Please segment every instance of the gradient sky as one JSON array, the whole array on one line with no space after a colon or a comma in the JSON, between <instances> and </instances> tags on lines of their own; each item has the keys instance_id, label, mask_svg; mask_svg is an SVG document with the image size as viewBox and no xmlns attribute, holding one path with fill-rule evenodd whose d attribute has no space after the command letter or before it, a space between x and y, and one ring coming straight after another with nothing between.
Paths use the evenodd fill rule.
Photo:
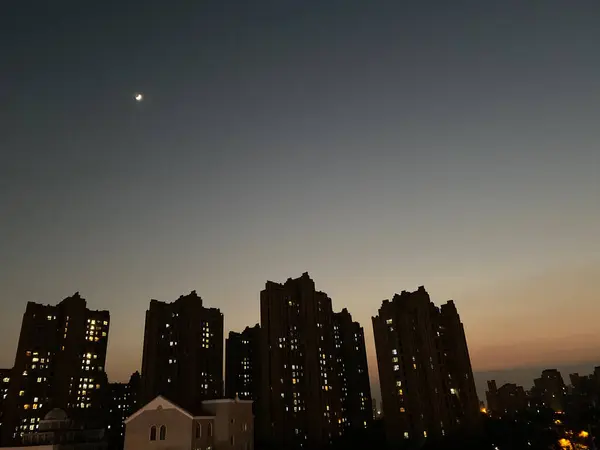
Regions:
<instances>
[{"instance_id":1,"label":"gradient sky","mask_svg":"<svg viewBox=\"0 0 600 450\"><path fill-rule=\"evenodd\" d=\"M53 304L79 290L92 309L109 309L112 319L107 367L111 379L121 380L140 367L145 311L151 298L171 301L193 289L225 315L225 330L238 330L259 320L259 293L267 279L281 282L308 270L320 289L331 295L336 310L346 306L366 330L373 382L377 384L370 319L384 298L425 284L436 304L454 298L464 322L476 372L600 362L600 72L600 3L595 0L410 1L388 0L238 0L106 2L5 0L0 3L0 359L0 366L12 366L21 318L28 300ZM132 100L138 90L147 96L142 104Z\"/></svg>"}]
</instances>

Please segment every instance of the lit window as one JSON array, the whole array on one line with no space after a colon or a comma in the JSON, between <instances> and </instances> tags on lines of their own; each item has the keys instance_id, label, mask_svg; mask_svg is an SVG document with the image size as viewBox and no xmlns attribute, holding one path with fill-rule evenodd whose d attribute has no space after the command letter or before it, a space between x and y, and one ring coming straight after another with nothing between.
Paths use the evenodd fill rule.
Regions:
<instances>
[{"instance_id":1,"label":"lit window","mask_svg":"<svg viewBox=\"0 0 600 450\"><path fill-rule=\"evenodd\" d=\"M399 369L399 365L394 365L393 369L394 371L398 371Z\"/></svg>"},{"instance_id":2,"label":"lit window","mask_svg":"<svg viewBox=\"0 0 600 450\"><path fill-rule=\"evenodd\" d=\"M409 438L409 434L408 432L404 432L404 438L407 439Z\"/></svg>"},{"instance_id":3,"label":"lit window","mask_svg":"<svg viewBox=\"0 0 600 450\"><path fill-rule=\"evenodd\" d=\"M387 319L386 321L386 325L387 324L389 325L393 323L393 320L391 319Z\"/></svg>"}]
</instances>

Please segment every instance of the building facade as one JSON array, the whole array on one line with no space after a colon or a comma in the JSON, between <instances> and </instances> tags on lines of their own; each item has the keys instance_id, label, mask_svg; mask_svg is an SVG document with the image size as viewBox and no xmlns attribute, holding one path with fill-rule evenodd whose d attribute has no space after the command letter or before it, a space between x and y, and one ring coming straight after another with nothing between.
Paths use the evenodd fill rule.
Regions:
<instances>
[{"instance_id":1,"label":"building facade","mask_svg":"<svg viewBox=\"0 0 600 450\"><path fill-rule=\"evenodd\" d=\"M338 362L342 349L336 347L336 336L333 329L337 322L333 312L331 299L325 293L317 291L313 280L305 272L300 278L288 280L282 284L268 281L260 296L261 304L261 346L263 350L261 367L263 371L260 398L261 422L257 423L261 440L270 441L273 445L295 448L317 448L327 445L342 436L348 418L345 414L342 394L344 370ZM363 397L370 398L370 394L363 391Z\"/></svg>"},{"instance_id":2,"label":"building facade","mask_svg":"<svg viewBox=\"0 0 600 450\"><path fill-rule=\"evenodd\" d=\"M344 307L342 311L333 315L333 327L336 361L339 371L339 378L341 385L342 407L342 423L346 429L358 429L363 430L369 426L373 418L373 402L371 396L366 349L363 329L358 322L353 321L350 313Z\"/></svg>"},{"instance_id":3,"label":"building facade","mask_svg":"<svg viewBox=\"0 0 600 450\"><path fill-rule=\"evenodd\" d=\"M123 448L125 425L124 427L125 420L135 412L138 408L138 399L141 386L140 381L140 374L136 372L132 374L128 383L110 383L108 387L108 396L105 410L107 414L106 423L108 445L111 450L118 450Z\"/></svg>"},{"instance_id":4,"label":"building facade","mask_svg":"<svg viewBox=\"0 0 600 450\"><path fill-rule=\"evenodd\" d=\"M235 398L237 395L240 399L257 401L261 375L260 364L261 360L260 355L260 325L256 325L252 328L248 327L240 333L231 331L226 342L225 396L229 398Z\"/></svg>"},{"instance_id":5,"label":"building facade","mask_svg":"<svg viewBox=\"0 0 600 450\"><path fill-rule=\"evenodd\" d=\"M152 300L146 314L142 367L142 403L147 402L159 395L164 395L183 407L191 407L203 400L223 397L223 316L219 309L204 307L202 299L194 291L171 303Z\"/></svg>"},{"instance_id":6,"label":"building facade","mask_svg":"<svg viewBox=\"0 0 600 450\"><path fill-rule=\"evenodd\" d=\"M144 450L150 447L165 450L171 449L186 450L254 450L253 436L254 432L253 427L252 401L235 399L221 399L204 401L191 410L184 409L164 397L159 396L140 409L126 420L125 442L124 446L125 450Z\"/></svg>"},{"instance_id":7,"label":"building facade","mask_svg":"<svg viewBox=\"0 0 600 450\"><path fill-rule=\"evenodd\" d=\"M372 318L382 396L382 404L388 441L397 442L406 439L420 440L430 437L439 437L463 428L472 429L479 425L479 406L463 327L453 302L449 301L439 309L434 305L423 286L411 293L405 291L389 300L384 301L377 316Z\"/></svg>"},{"instance_id":8,"label":"building facade","mask_svg":"<svg viewBox=\"0 0 600 450\"><path fill-rule=\"evenodd\" d=\"M92 420L99 418L102 409L103 391L106 387L105 363L110 319L109 311L94 311L87 308L85 300L77 293L54 306L29 302L24 314L18 346L5 405L3 429L3 443L13 442L26 433L36 431L39 423L51 408L60 408L70 412L71 416L80 419Z\"/></svg>"}]
</instances>

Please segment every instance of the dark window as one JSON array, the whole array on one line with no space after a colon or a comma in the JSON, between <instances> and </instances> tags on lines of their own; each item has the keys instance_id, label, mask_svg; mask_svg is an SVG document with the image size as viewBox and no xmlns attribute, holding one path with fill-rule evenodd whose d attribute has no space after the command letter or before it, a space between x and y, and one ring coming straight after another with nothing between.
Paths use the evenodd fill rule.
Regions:
<instances>
[{"instance_id":1,"label":"dark window","mask_svg":"<svg viewBox=\"0 0 600 450\"><path fill-rule=\"evenodd\" d=\"M162 425L160 428L160 434L159 439L161 440L165 440L166 438L166 426Z\"/></svg>"},{"instance_id":2,"label":"dark window","mask_svg":"<svg viewBox=\"0 0 600 450\"><path fill-rule=\"evenodd\" d=\"M156 436L157 432L156 426L152 426L150 430L150 439L151 441L155 441L156 440Z\"/></svg>"},{"instance_id":3,"label":"dark window","mask_svg":"<svg viewBox=\"0 0 600 450\"><path fill-rule=\"evenodd\" d=\"M201 436L202 428L201 430L201 425L202 424L198 423L196 425L196 438L200 438Z\"/></svg>"}]
</instances>

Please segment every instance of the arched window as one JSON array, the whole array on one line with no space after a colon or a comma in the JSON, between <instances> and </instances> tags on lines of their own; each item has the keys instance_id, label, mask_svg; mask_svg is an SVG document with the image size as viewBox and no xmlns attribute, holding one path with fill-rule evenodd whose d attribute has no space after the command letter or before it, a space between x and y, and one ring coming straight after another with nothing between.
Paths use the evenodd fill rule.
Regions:
<instances>
[{"instance_id":1,"label":"arched window","mask_svg":"<svg viewBox=\"0 0 600 450\"><path fill-rule=\"evenodd\" d=\"M208 434L211 438L213 435L213 427L212 422L209 422L208 427Z\"/></svg>"},{"instance_id":2,"label":"arched window","mask_svg":"<svg viewBox=\"0 0 600 450\"><path fill-rule=\"evenodd\" d=\"M155 441L157 436L157 431L156 426L152 425L150 429L150 441Z\"/></svg>"},{"instance_id":3,"label":"arched window","mask_svg":"<svg viewBox=\"0 0 600 450\"><path fill-rule=\"evenodd\" d=\"M160 428L159 435L159 439L161 440L165 440L166 438L166 432L167 430L165 425L162 425Z\"/></svg>"},{"instance_id":4,"label":"arched window","mask_svg":"<svg viewBox=\"0 0 600 450\"><path fill-rule=\"evenodd\" d=\"M202 434L202 427L200 423L197 423L196 425L196 429L195 436L196 434L196 439L200 438Z\"/></svg>"}]
</instances>

